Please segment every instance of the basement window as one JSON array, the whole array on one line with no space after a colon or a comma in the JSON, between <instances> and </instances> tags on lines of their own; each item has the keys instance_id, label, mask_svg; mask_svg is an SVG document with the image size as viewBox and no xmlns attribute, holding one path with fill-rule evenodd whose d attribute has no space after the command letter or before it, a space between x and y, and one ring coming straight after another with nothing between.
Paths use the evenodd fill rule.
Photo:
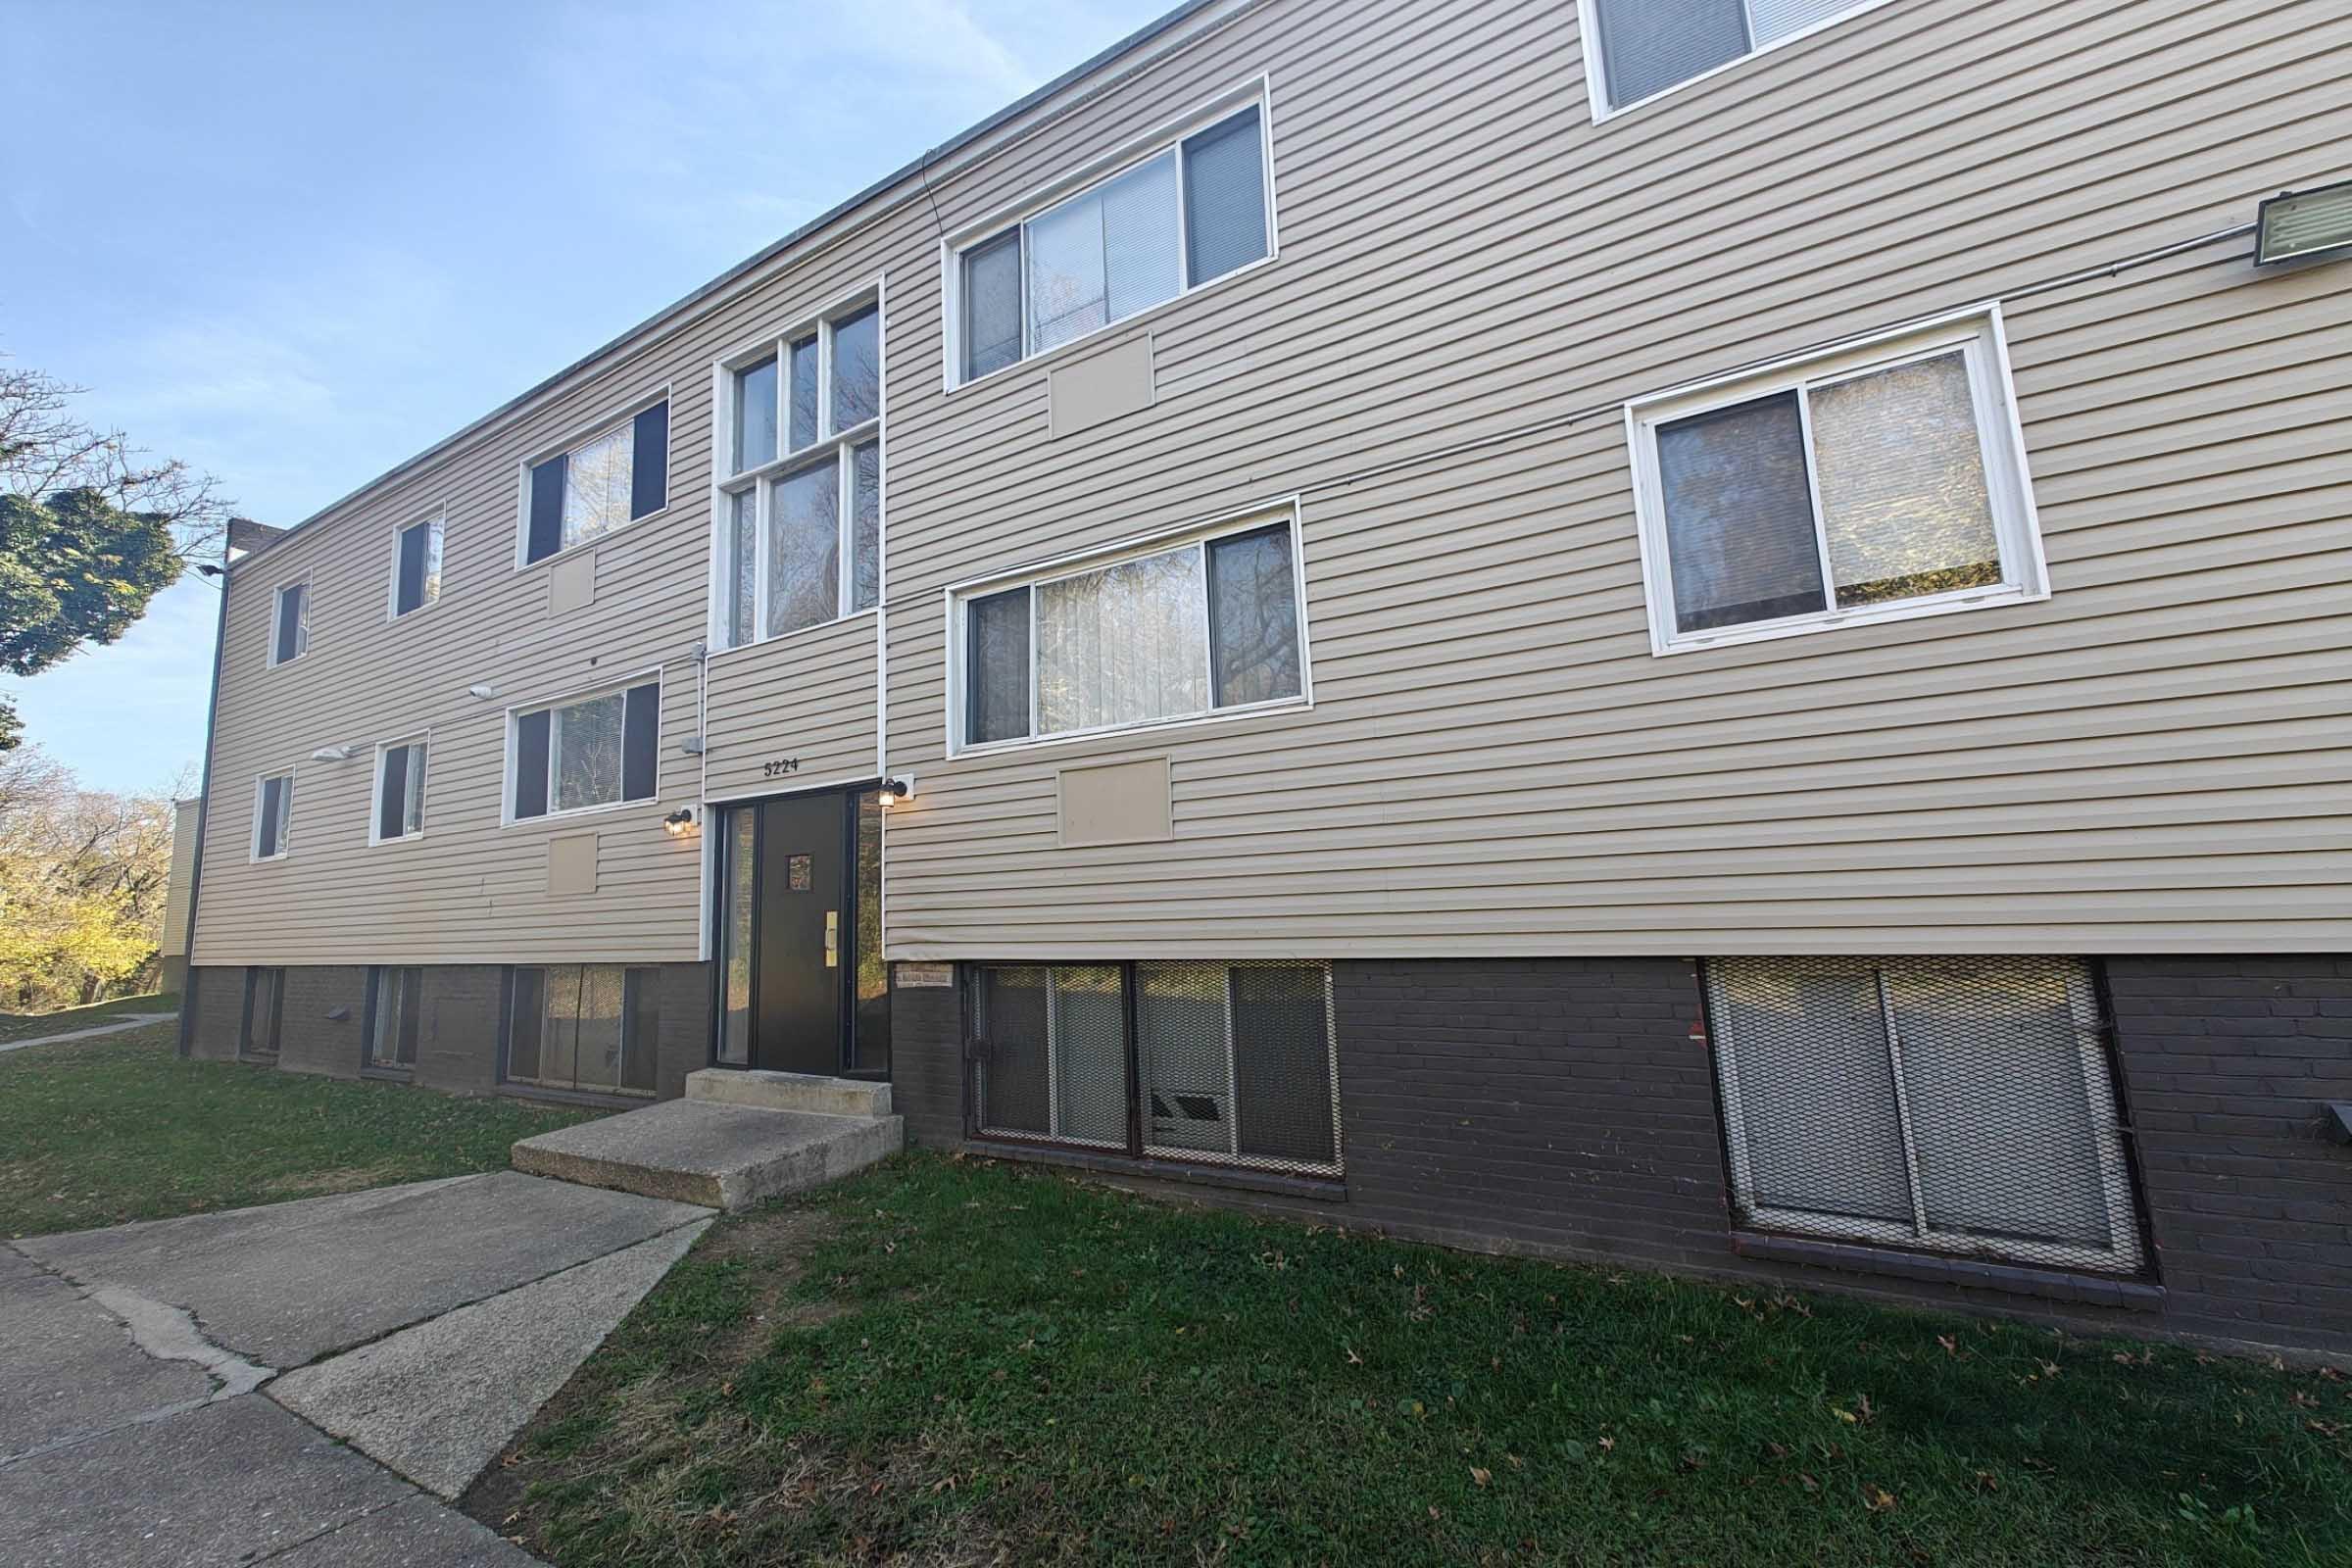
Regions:
<instances>
[{"instance_id":1,"label":"basement window","mask_svg":"<svg viewBox=\"0 0 2352 1568\"><path fill-rule=\"evenodd\" d=\"M374 966L369 971L367 1000L367 1067L378 1071L405 1072L416 1066L420 1023L422 968L414 966Z\"/></svg>"},{"instance_id":2,"label":"basement window","mask_svg":"<svg viewBox=\"0 0 2352 1568\"><path fill-rule=\"evenodd\" d=\"M240 1059L274 1061L279 1055L285 983L284 967L256 967L245 970L245 994L240 1025L238 1053Z\"/></svg>"},{"instance_id":3,"label":"basement window","mask_svg":"<svg viewBox=\"0 0 2352 1568\"><path fill-rule=\"evenodd\" d=\"M1322 962L1254 961L977 965L968 970L973 1126L981 1136L1328 1177L1342 1171L1330 969Z\"/></svg>"},{"instance_id":4,"label":"basement window","mask_svg":"<svg viewBox=\"0 0 2352 1568\"><path fill-rule=\"evenodd\" d=\"M1707 961L1706 994L1739 1220L1755 1229L1866 1242L1991 1260L2128 1273L2141 1266L2139 1226L2094 981L2084 961L2069 957L1834 958L1744 957Z\"/></svg>"},{"instance_id":5,"label":"basement window","mask_svg":"<svg viewBox=\"0 0 2352 1568\"><path fill-rule=\"evenodd\" d=\"M510 970L506 1026L505 1082L568 1092L645 1097L655 1094L659 1039L659 968L603 964L519 966Z\"/></svg>"}]
</instances>

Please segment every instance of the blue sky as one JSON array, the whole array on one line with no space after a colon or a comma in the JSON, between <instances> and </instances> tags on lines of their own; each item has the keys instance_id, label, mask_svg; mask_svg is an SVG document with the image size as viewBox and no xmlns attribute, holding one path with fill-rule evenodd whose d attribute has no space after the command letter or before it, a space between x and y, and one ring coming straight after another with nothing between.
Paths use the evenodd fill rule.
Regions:
<instances>
[{"instance_id":1,"label":"blue sky","mask_svg":"<svg viewBox=\"0 0 2352 1568\"><path fill-rule=\"evenodd\" d=\"M383 6L0 0L1 74L15 125L41 127L39 156L0 159L0 353L90 389L80 415L217 473L244 515L295 523L915 156L1153 18L1174 0L901 0L859 5L687 0L643 5L432 1ZM218 592L193 579L165 592L129 635L28 680L0 679L40 745L99 789L158 789L201 757Z\"/></svg>"}]
</instances>

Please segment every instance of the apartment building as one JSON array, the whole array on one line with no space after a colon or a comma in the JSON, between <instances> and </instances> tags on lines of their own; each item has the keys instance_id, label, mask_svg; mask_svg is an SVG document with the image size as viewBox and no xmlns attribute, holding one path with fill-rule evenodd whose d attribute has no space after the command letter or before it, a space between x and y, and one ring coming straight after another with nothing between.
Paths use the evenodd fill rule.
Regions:
<instances>
[{"instance_id":1,"label":"apartment building","mask_svg":"<svg viewBox=\"0 0 2352 1568\"><path fill-rule=\"evenodd\" d=\"M2116 1330L2334 1350L2352 1347L2352 805L2343 728L2352 682L2352 15L2332 5L2146 0L1200 0L956 138L233 564L224 600L184 1049L302 1070L626 1104L710 1064L888 1080L910 1136L1419 1239L1961 1304Z\"/></svg>"}]
</instances>

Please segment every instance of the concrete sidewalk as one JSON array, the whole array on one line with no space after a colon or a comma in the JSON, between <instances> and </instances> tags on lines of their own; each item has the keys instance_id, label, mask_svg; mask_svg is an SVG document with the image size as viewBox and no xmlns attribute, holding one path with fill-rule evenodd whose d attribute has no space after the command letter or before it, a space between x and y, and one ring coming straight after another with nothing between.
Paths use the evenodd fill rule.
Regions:
<instances>
[{"instance_id":1,"label":"concrete sidewalk","mask_svg":"<svg viewBox=\"0 0 2352 1568\"><path fill-rule=\"evenodd\" d=\"M0 1043L0 1054L32 1047L111 1035L177 1019L176 1011L123 1015L107 1023L56 1034Z\"/></svg>"},{"instance_id":2,"label":"concrete sidewalk","mask_svg":"<svg viewBox=\"0 0 2352 1568\"><path fill-rule=\"evenodd\" d=\"M458 1496L704 1230L708 1209L503 1172L0 1245L0 1563L32 1565L377 1564L515 1566L534 1560L443 1503Z\"/></svg>"}]
</instances>

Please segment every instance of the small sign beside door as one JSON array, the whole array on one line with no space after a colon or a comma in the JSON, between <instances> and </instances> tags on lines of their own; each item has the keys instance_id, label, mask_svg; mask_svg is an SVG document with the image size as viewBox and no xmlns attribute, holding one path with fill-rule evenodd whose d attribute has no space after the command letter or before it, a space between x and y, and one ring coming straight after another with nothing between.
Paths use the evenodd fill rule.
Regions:
<instances>
[{"instance_id":1,"label":"small sign beside door","mask_svg":"<svg viewBox=\"0 0 2352 1568\"><path fill-rule=\"evenodd\" d=\"M952 988L954 984L954 963L899 962L894 966L895 984L902 989L924 988Z\"/></svg>"}]
</instances>

